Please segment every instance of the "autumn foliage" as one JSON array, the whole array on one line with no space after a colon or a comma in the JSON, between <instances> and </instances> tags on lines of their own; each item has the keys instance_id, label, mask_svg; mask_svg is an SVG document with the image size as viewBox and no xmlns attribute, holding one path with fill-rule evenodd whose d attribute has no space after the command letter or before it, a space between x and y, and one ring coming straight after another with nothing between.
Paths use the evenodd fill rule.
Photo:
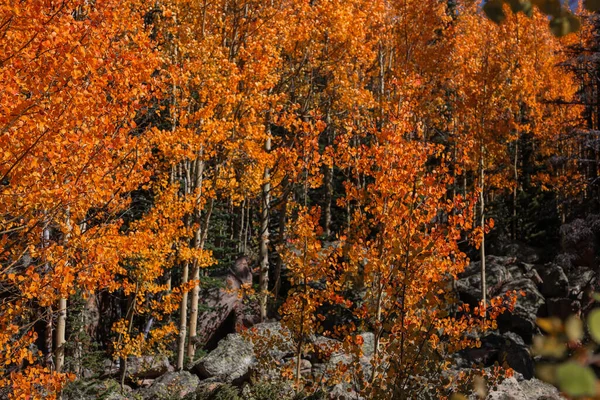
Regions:
<instances>
[{"instance_id":1,"label":"autumn foliage","mask_svg":"<svg viewBox=\"0 0 600 400\"><path fill-rule=\"evenodd\" d=\"M459 302L451 286L479 247L484 258L485 236L495 227L485 205L496 195L517 198L524 179L566 197L578 168L525 170L523 143L535 143L533 161L541 166L553 153L570 149L555 144L579 122L580 108L569 104L577 92L574 77L564 67L564 51L574 40L553 38L544 15L511 15L499 26L485 18L478 2L338 0L95 1L7 0L0 4L0 390L10 398L56 398L66 382L82 377L86 349L100 348L106 356L119 361L121 381L127 380L127 358L155 353L172 354L180 370L197 358L198 311L202 304L201 289L213 269L226 268L235 252L251 255L258 276L255 294L262 319L278 316L291 332L298 363L280 371L301 389L317 388L299 374L302 354L311 350L310 336L319 332L340 339L357 361L335 378L360 377L357 389L374 398L405 398L426 388L447 396L453 385L429 387L449 365L451 354L478 343L478 336L495 325L495 316L514 305L515 294L485 300L473 309ZM375 353L368 373L360 366L361 331L375 333ZM343 310L353 321L328 325L327 309ZM89 314L99 302L106 318L99 324ZM505 227L517 237L520 227L509 221ZM518 221L518 207L514 201L514 221Z\"/></svg>"}]
</instances>

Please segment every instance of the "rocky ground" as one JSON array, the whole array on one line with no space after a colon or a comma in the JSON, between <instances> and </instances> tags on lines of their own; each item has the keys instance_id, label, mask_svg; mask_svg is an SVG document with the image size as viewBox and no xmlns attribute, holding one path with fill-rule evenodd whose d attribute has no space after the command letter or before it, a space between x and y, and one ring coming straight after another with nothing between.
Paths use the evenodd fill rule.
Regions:
<instances>
[{"instance_id":1,"label":"rocky ground","mask_svg":"<svg viewBox=\"0 0 600 400\"><path fill-rule=\"evenodd\" d=\"M516 376L506 380L488 394L488 399L508 400L537 399L549 400L562 398L555 388L534 378L534 359L529 350L533 337L540 333L535 322L537 317L555 316L563 318L573 314L583 315L591 308L593 301L592 293L597 289L597 262L594 255L599 236L600 219L587 221L577 220L562 229L563 238L560 251L548 261L549 255L520 244L510 244L495 249L496 255L486 257L487 283L489 298L512 290L523 291L525 295L519 297L514 313L502 315L498 321L498 330L483 337L481 348L466 350L457 355L453 370L469 369L475 364L486 367L505 362L517 372ZM64 398L69 400L102 398L108 400L141 399L262 399L277 397L272 388L253 387L246 384L253 374L270 374L256 356L257 350L247 336L237 333L232 333L218 341L217 347L199 360L189 371L175 372L166 357L148 357L131 359L129 363L130 382L136 382L135 389L127 385L123 392L115 379L118 369L116 365L106 365L104 379L75 382L65 393ZM340 352L324 350L335 349L339 343L332 339L318 336L312 338L316 351L305 356L301 365L302 375L317 378L336 368L339 362L351 362L351 357ZM289 362L293 355L293 347L284 330L277 321L255 325L258 336L269 336L276 339L260 358L273 364ZM480 299L480 262L472 262L456 283L456 290L462 301L475 305ZM362 334L364 341L361 363L367 372L374 345L374 334L367 332ZM350 387L340 384L329 388L328 398L342 399L359 398L355 393L347 391ZM244 387L241 398L235 387ZM280 386L279 391L289 390Z\"/></svg>"}]
</instances>

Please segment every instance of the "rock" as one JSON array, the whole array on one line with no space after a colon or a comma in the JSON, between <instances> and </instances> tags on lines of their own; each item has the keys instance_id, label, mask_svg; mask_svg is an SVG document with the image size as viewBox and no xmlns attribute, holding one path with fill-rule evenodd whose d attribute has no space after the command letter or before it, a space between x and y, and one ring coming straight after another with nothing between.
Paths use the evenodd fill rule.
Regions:
<instances>
[{"instance_id":1,"label":"rock","mask_svg":"<svg viewBox=\"0 0 600 400\"><path fill-rule=\"evenodd\" d=\"M217 347L193 366L193 371L203 378L214 378L224 382L238 384L247 379L252 371L257 371L262 374L266 374L270 372L264 369L264 364L273 366L284 359L294 354L294 347L289 331L281 326L280 322L264 322L256 325L242 335L234 333L228 335L218 343ZM257 354L261 360L256 359Z\"/></svg>"},{"instance_id":2,"label":"rock","mask_svg":"<svg viewBox=\"0 0 600 400\"><path fill-rule=\"evenodd\" d=\"M273 359L279 361L294 354L294 347L293 342L291 339L291 333L278 322L266 322L255 325L252 329L252 336L256 335L257 339L268 341L268 353Z\"/></svg>"},{"instance_id":3,"label":"rock","mask_svg":"<svg viewBox=\"0 0 600 400\"><path fill-rule=\"evenodd\" d=\"M312 361L317 363L321 363L330 361L334 356L340 355L340 349L342 344L340 341L330 338L322 336L317 336L312 339L313 350L309 356Z\"/></svg>"},{"instance_id":4,"label":"rock","mask_svg":"<svg viewBox=\"0 0 600 400\"><path fill-rule=\"evenodd\" d=\"M562 400L564 399L556 388L549 384L536 379L526 380L519 380L514 377L505 379L497 388L492 390L488 393L487 400Z\"/></svg>"},{"instance_id":5,"label":"rock","mask_svg":"<svg viewBox=\"0 0 600 400\"><path fill-rule=\"evenodd\" d=\"M462 300L474 306L481 300L481 274L480 276L481 261L470 263L463 273L460 274L456 284L456 288ZM486 256L486 285L489 293L495 293L504 284L514 278L509 271L508 266L515 263L515 259L511 257Z\"/></svg>"},{"instance_id":6,"label":"rock","mask_svg":"<svg viewBox=\"0 0 600 400\"><path fill-rule=\"evenodd\" d=\"M586 267L575 267L567 272L567 276L569 281L570 291L570 297L574 299L582 299L585 289L589 287L594 289L596 285L596 275L594 271Z\"/></svg>"},{"instance_id":7,"label":"rock","mask_svg":"<svg viewBox=\"0 0 600 400\"><path fill-rule=\"evenodd\" d=\"M311 375L312 371L312 364L309 360L305 359L301 359L300 370L302 375L304 376Z\"/></svg>"},{"instance_id":8,"label":"rock","mask_svg":"<svg viewBox=\"0 0 600 400\"><path fill-rule=\"evenodd\" d=\"M233 383L241 383L248 377L250 368L256 364L256 359L254 354L253 345L239 334L229 334L226 338L220 341L216 349L211 352L194 365L193 370L203 378L215 378L222 382Z\"/></svg>"},{"instance_id":9,"label":"rock","mask_svg":"<svg viewBox=\"0 0 600 400\"><path fill-rule=\"evenodd\" d=\"M198 314L198 331L197 342L200 346L210 350L216 348L218 342L227 334L236 332L238 327L249 327L258 321L254 303L246 301L242 288L252 284L252 274L247 257L243 256L237 259L225 279L225 287L208 289L202 294L203 304L203 311Z\"/></svg>"},{"instance_id":10,"label":"rock","mask_svg":"<svg viewBox=\"0 0 600 400\"><path fill-rule=\"evenodd\" d=\"M102 366L103 372L100 377L113 377L117 375L119 371L119 360L116 360L106 359L102 362Z\"/></svg>"},{"instance_id":11,"label":"rock","mask_svg":"<svg viewBox=\"0 0 600 400\"><path fill-rule=\"evenodd\" d=\"M155 381L154 379L144 379L136 382L139 387L143 388L147 388L151 386Z\"/></svg>"},{"instance_id":12,"label":"rock","mask_svg":"<svg viewBox=\"0 0 600 400\"><path fill-rule=\"evenodd\" d=\"M175 400L181 399L196 391L200 381L198 377L186 371L168 373L155 380L150 387L137 391L144 399L152 399Z\"/></svg>"},{"instance_id":13,"label":"rock","mask_svg":"<svg viewBox=\"0 0 600 400\"><path fill-rule=\"evenodd\" d=\"M364 332L359 335L363 338L363 343L361 347L362 347L363 356L368 357L369 357L373 356L375 348L375 337L374 333L370 332Z\"/></svg>"},{"instance_id":14,"label":"rock","mask_svg":"<svg viewBox=\"0 0 600 400\"><path fill-rule=\"evenodd\" d=\"M569 316L579 314L581 311L581 303L577 300L573 300L570 298L553 298L547 300L546 305L546 315L543 315L544 317L549 316L557 317L565 321Z\"/></svg>"},{"instance_id":15,"label":"rock","mask_svg":"<svg viewBox=\"0 0 600 400\"><path fill-rule=\"evenodd\" d=\"M349 383L344 382L334 385L328 392L328 398L334 400L332 399L339 400L364 400L364 397L360 396L352 387Z\"/></svg>"},{"instance_id":16,"label":"rock","mask_svg":"<svg viewBox=\"0 0 600 400\"><path fill-rule=\"evenodd\" d=\"M535 266L535 269L539 275L542 281L539 287L541 294L547 298L558 297L567 297L569 294L569 281L566 274L559 265L552 263L547 263L549 264Z\"/></svg>"},{"instance_id":17,"label":"rock","mask_svg":"<svg viewBox=\"0 0 600 400\"><path fill-rule=\"evenodd\" d=\"M534 364L528 348L521 337L511 332L501 334L493 333L481 338L481 348L470 348L460 351L456 362L458 368L469 368L474 364L486 367L492 366L497 362L501 365L505 363L517 372L521 374L527 379L533 378L534 372Z\"/></svg>"},{"instance_id":18,"label":"rock","mask_svg":"<svg viewBox=\"0 0 600 400\"><path fill-rule=\"evenodd\" d=\"M269 400L273 399L275 400L280 399L284 400L296 398L300 397L296 395L296 391L294 387L293 380L282 380L279 376L279 379L273 380L260 380L250 385L246 385L242 388L241 399L256 400Z\"/></svg>"},{"instance_id":19,"label":"rock","mask_svg":"<svg viewBox=\"0 0 600 400\"><path fill-rule=\"evenodd\" d=\"M158 355L154 356L132 357L128 359L127 366L127 376L132 379L140 380L149 379L154 379L169 372L175 371L170 364L167 357L163 355Z\"/></svg>"},{"instance_id":20,"label":"rock","mask_svg":"<svg viewBox=\"0 0 600 400\"><path fill-rule=\"evenodd\" d=\"M515 290L518 292L524 291L525 296L518 295L515 308L512 313L507 311L498 317L498 325L501 332L505 332L509 331L517 333L524 339L526 343L531 343L534 333L538 331L535 323L538 311L545 302L543 295L539 291L536 286L529 278L521 278L506 283L500 288L500 293L509 292Z\"/></svg>"},{"instance_id":21,"label":"rock","mask_svg":"<svg viewBox=\"0 0 600 400\"><path fill-rule=\"evenodd\" d=\"M125 385L122 391L119 383L115 380L110 379L108 380L89 380L91 381L78 380L68 385L64 390L62 394L62 400L94 400L98 399L113 400L131 400L135 399L133 391L129 386Z\"/></svg>"},{"instance_id":22,"label":"rock","mask_svg":"<svg viewBox=\"0 0 600 400\"><path fill-rule=\"evenodd\" d=\"M566 253L560 253L555 257L554 262L563 268L563 270L567 272L574 268L574 264L576 257L575 255Z\"/></svg>"},{"instance_id":23,"label":"rock","mask_svg":"<svg viewBox=\"0 0 600 400\"><path fill-rule=\"evenodd\" d=\"M526 263L530 264L534 264L540 262L540 256L538 250L534 249L534 248L521 243L511 243L504 246L502 250L503 254L508 257L514 257Z\"/></svg>"},{"instance_id":24,"label":"rock","mask_svg":"<svg viewBox=\"0 0 600 400\"><path fill-rule=\"evenodd\" d=\"M185 399L194 400L201 399L203 400L213 398L213 394L218 391L222 387L226 385L224 382L219 382L213 379L207 379L209 380L200 381L199 385L198 385L194 394L187 395Z\"/></svg>"},{"instance_id":25,"label":"rock","mask_svg":"<svg viewBox=\"0 0 600 400\"><path fill-rule=\"evenodd\" d=\"M182 400L242 400L239 388L230 384L211 380L201 382L195 393L190 394Z\"/></svg>"},{"instance_id":26,"label":"rock","mask_svg":"<svg viewBox=\"0 0 600 400\"><path fill-rule=\"evenodd\" d=\"M586 219L576 219L569 223L562 225L560 229L562 251L573 256L570 260L574 266L583 266L594 269L595 265L595 243L597 227L596 228L598 217L589 215Z\"/></svg>"}]
</instances>

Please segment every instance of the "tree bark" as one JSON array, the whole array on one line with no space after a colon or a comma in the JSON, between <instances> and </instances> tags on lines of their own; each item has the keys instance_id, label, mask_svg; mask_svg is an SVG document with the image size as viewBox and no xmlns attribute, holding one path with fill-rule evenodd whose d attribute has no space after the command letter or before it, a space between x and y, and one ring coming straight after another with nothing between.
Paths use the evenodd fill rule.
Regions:
<instances>
[{"instance_id":1,"label":"tree bark","mask_svg":"<svg viewBox=\"0 0 600 400\"><path fill-rule=\"evenodd\" d=\"M267 319L268 284L269 280L269 255L268 251L269 235L269 218L270 196L270 171L268 166L264 166L264 170L262 194L262 201L260 247L260 272L259 279L260 313L261 322ZM267 153L271 151L271 144L270 129L268 128L267 133L267 137L264 148Z\"/></svg>"},{"instance_id":2,"label":"tree bark","mask_svg":"<svg viewBox=\"0 0 600 400\"><path fill-rule=\"evenodd\" d=\"M513 202L512 207L513 205L512 226L512 240L515 241L517 240L518 219L518 212L517 208L518 204L518 184L519 186L518 177L518 153L519 149L518 142L518 137L515 143L515 153L514 157L513 168L515 184L513 191Z\"/></svg>"},{"instance_id":3,"label":"tree bark","mask_svg":"<svg viewBox=\"0 0 600 400\"><path fill-rule=\"evenodd\" d=\"M196 250L203 250L212 212L213 199L211 199L209 208L206 212L204 226L201 222L201 214L200 205L202 193L202 187L204 166L204 162L198 158L195 162L194 170L195 176L195 187L198 192L196 206L196 221L199 225L196 230L193 245ZM193 360L195 356L197 341L198 312L200 288L199 284L200 276L200 267L199 260L195 259L191 278L196 282L192 292L190 307L189 330L187 356L189 361ZM201 150L199 157L203 154Z\"/></svg>"},{"instance_id":4,"label":"tree bark","mask_svg":"<svg viewBox=\"0 0 600 400\"><path fill-rule=\"evenodd\" d=\"M181 371L184 367L185 351L185 347L187 327L187 312L188 292L184 291L182 295L180 310L179 338L178 344L177 359L177 370ZM189 276L189 263L185 262L183 267L182 280L181 285L187 284Z\"/></svg>"},{"instance_id":5,"label":"tree bark","mask_svg":"<svg viewBox=\"0 0 600 400\"><path fill-rule=\"evenodd\" d=\"M484 148L482 144L481 148L480 161L480 214L481 212L480 226L482 231L481 234L480 255L481 259L481 289L483 313L483 317L486 317L487 298L486 275L485 250L485 205L484 182L485 175L484 170Z\"/></svg>"},{"instance_id":6,"label":"tree bark","mask_svg":"<svg viewBox=\"0 0 600 400\"><path fill-rule=\"evenodd\" d=\"M45 349L46 353L45 360L46 366L52 370L55 368L53 358L53 312L52 307L47 307L47 311L45 333Z\"/></svg>"},{"instance_id":7,"label":"tree bark","mask_svg":"<svg viewBox=\"0 0 600 400\"><path fill-rule=\"evenodd\" d=\"M286 179L284 179L284 191L279 219L279 234L278 241L279 245L284 245L286 227L287 217L287 207L290 191L286 190L285 187L289 184ZM283 266L283 260L281 256L279 256L275 267L274 276L274 281L273 294L276 300L278 297L281 286L281 274Z\"/></svg>"},{"instance_id":8,"label":"tree bark","mask_svg":"<svg viewBox=\"0 0 600 400\"><path fill-rule=\"evenodd\" d=\"M56 331L56 354L55 358L56 358L55 364L57 372L62 372L64 368L65 362L66 329L67 313L67 298L59 298L58 317ZM71 225L69 208L66 211L66 227L67 231L65 234L64 243L67 244L71 233ZM64 262L68 263L68 260Z\"/></svg>"}]
</instances>

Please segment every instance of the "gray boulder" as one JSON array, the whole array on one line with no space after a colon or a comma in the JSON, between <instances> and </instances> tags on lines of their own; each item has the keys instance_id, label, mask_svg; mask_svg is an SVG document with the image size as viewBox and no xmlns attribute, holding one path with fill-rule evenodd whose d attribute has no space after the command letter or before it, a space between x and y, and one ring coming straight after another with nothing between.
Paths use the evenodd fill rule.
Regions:
<instances>
[{"instance_id":1,"label":"gray boulder","mask_svg":"<svg viewBox=\"0 0 600 400\"><path fill-rule=\"evenodd\" d=\"M154 379L174 370L172 366L171 366L167 357L163 355L158 355L154 356L132 357L128 359L127 366L127 376L132 379L142 380L147 379Z\"/></svg>"},{"instance_id":2,"label":"gray boulder","mask_svg":"<svg viewBox=\"0 0 600 400\"><path fill-rule=\"evenodd\" d=\"M546 316L550 316L557 317L563 320L565 320L570 316L579 314L581 310L581 302L570 298L552 298L547 300L546 305Z\"/></svg>"},{"instance_id":3,"label":"gray boulder","mask_svg":"<svg viewBox=\"0 0 600 400\"><path fill-rule=\"evenodd\" d=\"M359 335L362 336L363 340L362 348L363 356L368 357L372 357L374 353L375 347L375 337L374 333L370 332L364 332Z\"/></svg>"},{"instance_id":4,"label":"gray boulder","mask_svg":"<svg viewBox=\"0 0 600 400\"><path fill-rule=\"evenodd\" d=\"M83 380L78 380L69 384L64 390L62 394L63 400L94 400L98 399L113 400L132 400L136 398L133 391L129 386L125 385L122 391L120 384L115 380L110 379L108 380L91 380L87 381Z\"/></svg>"},{"instance_id":5,"label":"gray boulder","mask_svg":"<svg viewBox=\"0 0 600 400\"><path fill-rule=\"evenodd\" d=\"M533 264L538 263L540 260L539 252L535 248L525 245L521 243L510 243L505 246L502 250L504 255L510 257L514 257L526 263Z\"/></svg>"},{"instance_id":6,"label":"gray boulder","mask_svg":"<svg viewBox=\"0 0 600 400\"><path fill-rule=\"evenodd\" d=\"M588 215L587 219L576 219L568 223L561 226L560 230L562 251L572 256L571 261L574 266L584 266L590 268L594 268L596 264L595 261L595 248L596 234L598 231L598 216Z\"/></svg>"},{"instance_id":7,"label":"gray boulder","mask_svg":"<svg viewBox=\"0 0 600 400\"><path fill-rule=\"evenodd\" d=\"M456 288L461 298L464 301L471 304L477 304L481 299L481 276L480 274L481 264L480 260L469 264L465 271L459 275L459 278L456 283ZM489 293L495 293L500 287L514 278L509 271L509 267L516 261L513 257L508 257L486 256L486 286Z\"/></svg>"},{"instance_id":8,"label":"gray boulder","mask_svg":"<svg viewBox=\"0 0 600 400\"><path fill-rule=\"evenodd\" d=\"M563 270L559 265L552 263L534 266L541 279L541 283L539 285L540 292L547 298L558 297L567 297L569 294L569 281L567 276Z\"/></svg>"},{"instance_id":9,"label":"gray boulder","mask_svg":"<svg viewBox=\"0 0 600 400\"><path fill-rule=\"evenodd\" d=\"M499 316L498 323L501 332L505 332L509 331L519 334L527 343L531 343L533 335L537 332L537 327L535 323L539 308L545 304L545 298L539 291L536 284L528 278L523 278L509 281L501 287L500 293L510 292L514 290L518 292L524 292L525 296L518 295L516 305L513 312L506 312Z\"/></svg>"},{"instance_id":10,"label":"gray boulder","mask_svg":"<svg viewBox=\"0 0 600 400\"><path fill-rule=\"evenodd\" d=\"M340 351L340 348L342 344L340 341L330 338L322 336L316 336L311 338L312 346L312 350L313 350L309 356L312 361L318 363L325 363L337 357L343 356Z\"/></svg>"},{"instance_id":11,"label":"gray boulder","mask_svg":"<svg viewBox=\"0 0 600 400\"><path fill-rule=\"evenodd\" d=\"M226 338L220 341L217 348L201 359L194 365L193 370L201 377L205 379L210 378L215 378L222 382L233 383L240 383L247 379L249 374L250 368L256 364L256 360L252 343L247 340L238 334L229 334Z\"/></svg>"},{"instance_id":12,"label":"gray boulder","mask_svg":"<svg viewBox=\"0 0 600 400\"><path fill-rule=\"evenodd\" d=\"M514 377L506 379L496 388L492 390L488 393L487 400L562 400L564 399L556 388L549 384L536 379L526 380L519 380Z\"/></svg>"},{"instance_id":13,"label":"gray boulder","mask_svg":"<svg viewBox=\"0 0 600 400\"><path fill-rule=\"evenodd\" d=\"M181 399L196 391L200 382L198 377L186 371L168 373L155 380L151 386L147 388L139 390L138 393L144 400L149 399L174 400Z\"/></svg>"},{"instance_id":14,"label":"gray boulder","mask_svg":"<svg viewBox=\"0 0 600 400\"><path fill-rule=\"evenodd\" d=\"M521 337L511 332L507 332L503 334L493 333L486 336L481 339L481 347L477 348L470 348L460 351L455 359L456 367L464 369L470 368L474 365L480 365L484 367L490 367L497 363L501 365L505 363L510 367L527 379L531 379L534 374L534 363L528 348Z\"/></svg>"},{"instance_id":15,"label":"gray boulder","mask_svg":"<svg viewBox=\"0 0 600 400\"><path fill-rule=\"evenodd\" d=\"M268 340L269 346L268 353L274 360L279 361L294 354L294 347L293 342L291 339L291 333L278 322L264 322L256 325L251 329L256 332L256 336L262 340Z\"/></svg>"},{"instance_id":16,"label":"gray boulder","mask_svg":"<svg viewBox=\"0 0 600 400\"><path fill-rule=\"evenodd\" d=\"M581 300L584 294L586 288L592 288L596 286L596 275L594 271L586 267L575 267L567 272L567 276L569 281L570 287L570 297Z\"/></svg>"}]
</instances>

